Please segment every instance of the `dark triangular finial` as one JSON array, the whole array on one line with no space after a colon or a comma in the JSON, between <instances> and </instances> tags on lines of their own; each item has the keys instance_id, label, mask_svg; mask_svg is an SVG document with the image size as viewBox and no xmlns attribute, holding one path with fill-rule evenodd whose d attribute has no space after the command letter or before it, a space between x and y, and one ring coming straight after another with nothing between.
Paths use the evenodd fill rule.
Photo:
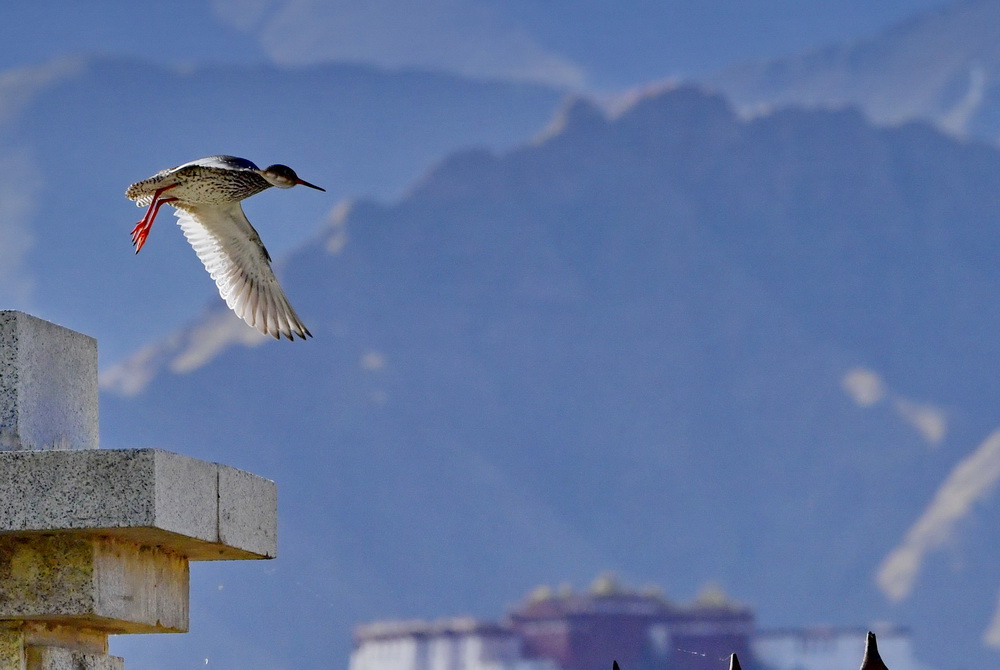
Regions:
<instances>
[{"instance_id":1,"label":"dark triangular finial","mask_svg":"<svg viewBox=\"0 0 1000 670\"><path fill-rule=\"evenodd\" d=\"M865 652L860 670L889 670L881 658L878 651L876 637L870 630L867 634Z\"/></svg>"},{"instance_id":2,"label":"dark triangular finial","mask_svg":"<svg viewBox=\"0 0 1000 670\"><path fill-rule=\"evenodd\" d=\"M737 656L734 652L733 654L731 654L729 670L742 670Z\"/></svg>"},{"instance_id":3,"label":"dark triangular finial","mask_svg":"<svg viewBox=\"0 0 1000 670\"><path fill-rule=\"evenodd\" d=\"M613 669L611 670L620 670L619 665L615 659L613 662Z\"/></svg>"}]
</instances>

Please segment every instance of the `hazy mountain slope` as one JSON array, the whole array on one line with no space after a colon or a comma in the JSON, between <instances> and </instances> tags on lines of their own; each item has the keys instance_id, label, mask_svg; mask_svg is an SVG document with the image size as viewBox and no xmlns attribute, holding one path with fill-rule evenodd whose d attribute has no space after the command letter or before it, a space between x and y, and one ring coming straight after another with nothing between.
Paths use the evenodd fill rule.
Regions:
<instances>
[{"instance_id":1,"label":"hazy mountain slope","mask_svg":"<svg viewBox=\"0 0 1000 670\"><path fill-rule=\"evenodd\" d=\"M198 577L198 603L228 604L226 635L253 635L257 628L301 640L284 613L288 607L327 632L289 650L288 666L346 662L348 625L372 617L497 614L540 581L585 583L599 569L614 568L632 581L659 583L672 597L687 598L712 579L757 608L760 624L862 623L884 618L914 625L920 657L949 669L956 646L968 666L996 663L979 642L994 607L1000 572L991 560L1000 539L989 520L999 510L989 498L967 513L943 552L932 551L909 597L893 605L876 589L876 570L926 507L946 474L996 427L997 351L991 337L1000 323L994 195L1000 186L1000 152L983 146L959 144L921 125L875 130L856 113L790 111L742 122L721 99L685 88L643 98L611 122L585 103L574 104L548 138L505 155L477 151L454 154L395 206L357 202L315 240L287 258L281 274L317 338L305 344L227 345L215 312L196 327L220 337L206 355L192 329L112 374L102 404L105 446L164 446L276 477L281 492L282 554L263 583L230 584L218 597L208 577ZM201 632L197 650L211 649L214 666L233 667L235 639ZM244 608L264 590L267 607Z\"/></svg>"},{"instance_id":2,"label":"hazy mountain slope","mask_svg":"<svg viewBox=\"0 0 1000 670\"><path fill-rule=\"evenodd\" d=\"M990 0L959 0L905 22L870 39L842 44L768 62L747 64L728 69L708 80L742 106L803 104L820 106L852 104L861 106L875 121L888 124L915 118L932 120L949 131L972 134L993 139L1000 137L1000 90L995 83L1000 79L1000 5Z\"/></svg>"},{"instance_id":3,"label":"hazy mountain slope","mask_svg":"<svg viewBox=\"0 0 1000 670\"><path fill-rule=\"evenodd\" d=\"M0 193L6 195L0 232L10 282L20 281L17 292L0 287L0 298L9 307L26 308L51 319L76 323L101 338L103 360L110 361L152 339L159 338L196 314L215 288L165 209L140 257L132 257L128 234L142 212L122 196L127 185L165 168L202 156L224 152L244 156L265 166L276 161L289 164L305 178L328 189L328 193L266 192L247 204L248 214L275 255L299 244L344 195L362 193L377 197L398 196L413 177L458 146L505 147L539 131L552 114L562 94L542 87L476 82L424 72L384 72L357 66L327 66L297 69L226 66L170 70L135 61L85 58L7 73L0 80L0 147L3 151Z\"/></svg>"}]
</instances>

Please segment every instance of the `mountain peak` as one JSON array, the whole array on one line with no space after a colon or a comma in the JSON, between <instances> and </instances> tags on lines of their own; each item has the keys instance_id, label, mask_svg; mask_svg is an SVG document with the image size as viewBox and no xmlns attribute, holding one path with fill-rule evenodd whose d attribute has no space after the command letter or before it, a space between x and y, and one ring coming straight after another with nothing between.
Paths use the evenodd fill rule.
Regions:
<instances>
[{"instance_id":1,"label":"mountain peak","mask_svg":"<svg viewBox=\"0 0 1000 670\"><path fill-rule=\"evenodd\" d=\"M565 132L575 132L579 130L599 128L607 123L606 115L600 107L590 99L583 97L574 97L559 111L553 121L542 134L542 139Z\"/></svg>"},{"instance_id":2,"label":"mountain peak","mask_svg":"<svg viewBox=\"0 0 1000 670\"><path fill-rule=\"evenodd\" d=\"M729 101L720 94L700 85L690 84L671 85L673 84L639 90L630 95L616 117L638 117L663 118L671 122L688 119L698 116L708 116L714 118L732 118L734 113Z\"/></svg>"}]
</instances>

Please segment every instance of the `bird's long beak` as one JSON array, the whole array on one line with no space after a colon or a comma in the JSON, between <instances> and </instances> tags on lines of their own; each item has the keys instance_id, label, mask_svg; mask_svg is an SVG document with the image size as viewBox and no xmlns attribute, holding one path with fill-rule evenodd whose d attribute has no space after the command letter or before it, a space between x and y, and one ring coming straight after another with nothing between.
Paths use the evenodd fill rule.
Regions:
<instances>
[{"instance_id":1,"label":"bird's long beak","mask_svg":"<svg viewBox=\"0 0 1000 670\"><path fill-rule=\"evenodd\" d=\"M322 188L300 179L297 179L296 184L306 186L318 190L325 192L325 189Z\"/></svg>"}]
</instances>

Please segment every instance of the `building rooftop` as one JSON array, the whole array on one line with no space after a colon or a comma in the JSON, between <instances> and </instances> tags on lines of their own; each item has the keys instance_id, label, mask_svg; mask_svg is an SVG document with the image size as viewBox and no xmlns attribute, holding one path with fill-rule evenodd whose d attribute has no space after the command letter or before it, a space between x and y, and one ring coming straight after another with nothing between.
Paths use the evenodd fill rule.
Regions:
<instances>
[{"instance_id":1,"label":"building rooftop","mask_svg":"<svg viewBox=\"0 0 1000 670\"><path fill-rule=\"evenodd\" d=\"M464 635L475 634L481 636L502 636L515 634L509 628L499 623L478 620L471 617L440 618L432 621L421 620L377 621L359 626L354 629L354 639L356 644L373 641L400 638L425 637L447 635Z\"/></svg>"},{"instance_id":2,"label":"building rooftop","mask_svg":"<svg viewBox=\"0 0 1000 670\"><path fill-rule=\"evenodd\" d=\"M578 615L605 614L640 616L669 619L679 619L692 617L743 616L752 616L752 611L749 607L730 598L719 586L712 584L705 587L691 604L680 605L666 599L660 590L653 588L631 589L623 586L611 575L603 575L594 581L588 591L574 592L567 587L554 590L546 586L541 586L532 591L522 604L509 614L512 619L534 619L555 618Z\"/></svg>"}]
</instances>

